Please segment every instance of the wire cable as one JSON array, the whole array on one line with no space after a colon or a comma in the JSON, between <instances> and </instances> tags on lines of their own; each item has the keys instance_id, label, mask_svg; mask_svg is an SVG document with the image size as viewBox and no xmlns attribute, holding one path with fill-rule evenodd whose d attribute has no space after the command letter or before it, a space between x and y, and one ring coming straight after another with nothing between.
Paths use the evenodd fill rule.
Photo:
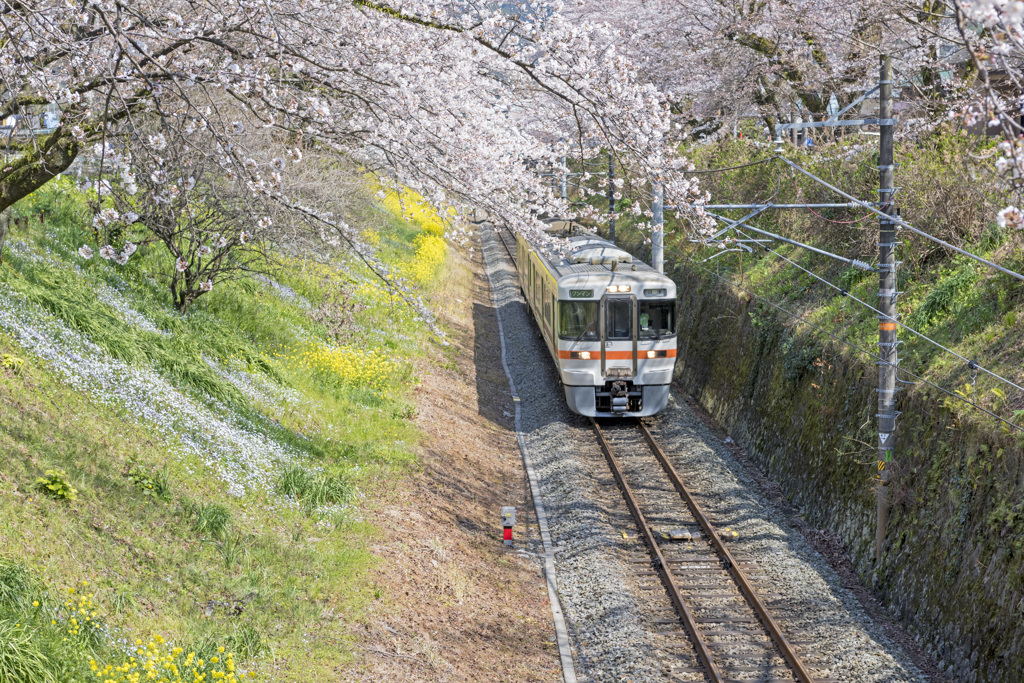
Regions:
<instances>
[{"instance_id":1,"label":"wire cable","mask_svg":"<svg viewBox=\"0 0 1024 683\"><path fill-rule=\"evenodd\" d=\"M975 361L967 358L952 350L935 340L895 319L885 316L886 319L896 323L901 328L941 349L967 363L970 370L979 370L1023 392L1023 387L982 366ZM773 254L786 261L800 270L838 291L842 295L850 298L878 315L884 315L880 310L870 305L839 286L807 269L783 255L764 245L760 245L764 250ZM750 239L748 235L743 234L737 227L737 232Z\"/></svg>"},{"instance_id":2,"label":"wire cable","mask_svg":"<svg viewBox=\"0 0 1024 683\"><path fill-rule=\"evenodd\" d=\"M804 202L801 202L805 208L820 219L829 223L844 225L851 225L856 224L874 215L871 213L866 214L860 218L850 221L842 221L826 218ZM795 175L793 178L795 190L799 191L799 189ZM883 208L889 204L887 203Z\"/></svg>"},{"instance_id":3,"label":"wire cable","mask_svg":"<svg viewBox=\"0 0 1024 683\"><path fill-rule=\"evenodd\" d=\"M1024 427L1011 422L958 394L951 392L927 379L898 366L863 348L847 339L843 338L776 304L756 293L720 275L712 270L701 265L694 260L692 256L687 255L687 259L696 267L714 276L720 280L745 292L778 310L787 316L803 323L827 335L833 339L847 345L885 365L893 366L897 372L902 371L907 375L983 412L1014 429L1024 433Z\"/></svg>"},{"instance_id":4,"label":"wire cable","mask_svg":"<svg viewBox=\"0 0 1024 683\"><path fill-rule=\"evenodd\" d=\"M843 191L811 173L793 162L783 157L777 157L791 167L819 183L869 210L894 224L899 225L922 237L937 243L944 247L956 252L1015 278L1024 281L1024 275L1008 269L988 260L953 245L937 237L931 235L905 222L898 217L886 214L867 203Z\"/></svg>"},{"instance_id":5,"label":"wire cable","mask_svg":"<svg viewBox=\"0 0 1024 683\"><path fill-rule=\"evenodd\" d=\"M684 175L695 174L707 174L725 172L749 167L774 161L778 159L778 156L774 156L736 166L713 169L709 169L686 171L683 172Z\"/></svg>"}]
</instances>

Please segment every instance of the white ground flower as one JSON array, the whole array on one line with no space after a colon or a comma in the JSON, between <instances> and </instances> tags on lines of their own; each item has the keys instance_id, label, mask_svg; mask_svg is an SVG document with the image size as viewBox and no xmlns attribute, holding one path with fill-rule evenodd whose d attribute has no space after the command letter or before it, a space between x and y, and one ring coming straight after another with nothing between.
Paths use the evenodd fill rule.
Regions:
<instances>
[{"instance_id":1,"label":"white ground flower","mask_svg":"<svg viewBox=\"0 0 1024 683\"><path fill-rule=\"evenodd\" d=\"M99 402L123 409L128 420L147 427L162 441L161 447L171 456L202 461L235 497L250 491L272 492L278 473L297 458L297 453L273 439L258 426L217 405L204 405L181 391L150 367L132 365L116 359L78 332L69 328L40 307L25 300L21 295L0 283L0 326L30 353L40 358L73 389L90 395Z\"/></svg>"}]
</instances>

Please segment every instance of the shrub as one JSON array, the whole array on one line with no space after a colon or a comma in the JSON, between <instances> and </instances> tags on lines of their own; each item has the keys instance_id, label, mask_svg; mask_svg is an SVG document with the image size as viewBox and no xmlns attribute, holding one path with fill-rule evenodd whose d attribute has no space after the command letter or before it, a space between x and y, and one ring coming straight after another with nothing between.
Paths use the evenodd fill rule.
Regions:
<instances>
[{"instance_id":1,"label":"shrub","mask_svg":"<svg viewBox=\"0 0 1024 683\"><path fill-rule=\"evenodd\" d=\"M60 469L49 469L45 471L45 477L38 477L35 483L37 489L54 498L65 500L75 500L77 497L77 491L70 483L65 472Z\"/></svg>"},{"instance_id":2,"label":"shrub","mask_svg":"<svg viewBox=\"0 0 1024 683\"><path fill-rule=\"evenodd\" d=\"M0 682L13 682L51 683L56 680L49 661L28 626L5 619L0 619Z\"/></svg>"},{"instance_id":3,"label":"shrub","mask_svg":"<svg viewBox=\"0 0 1024 683\"><path fill-rule=\"evenodd\" d=\"M130 482L148 496L165 501L170 499L170 488L166 465L161 471L151 472L144 469L138 464L130 463L126 475Z\"/></svg>"},{"instance_id":4,"label":"shrub","mask_svg":"<svg viewBox=\"0 0 1024 683\"><path fill-rule=\"evenodd\" d=\"M0 608L9 609L24 609L28 604L28 598L34 592L35 586L31 576L27 569L19 563L9 559L0 559Z\"/></svg>"},{"instance_id":5,"label":"shrub","mask_svg":"<svg viewBox=\"0 0 1024 683\"><path fill-rule=\"evenodd\" d=\"M14 355L4 353L0 362L0 367L11 371L15 374L19 374L24 365L24 359L14 356Z\"/></svg>"},{"instance_id":6,"label":"shrub","mask_svg":"<svg viewBox=\"0 0 1024 683\"><path fill-rule=\"evenodd\" d=\"M307 514L324 505L345 503L351 499L355 492L354 487L344 475L322 472L313 474L297 464L286 469L282 474L276 488L277 492L283 495L291 496L300 502Z\"/></svg>"},{"instance_id":7,"label":"shrub","mask_svg":"<svg viewBox=\"0 0 1024 683\"><path fill-rule=\"evenodd\" d=\"M194 504L187 507L186 512L190 516L194 530L211 538L220 539L224 537L231 520L231 514L225 506L215 503L207 503L205 504Z\"/></svg>"}]
</instances>

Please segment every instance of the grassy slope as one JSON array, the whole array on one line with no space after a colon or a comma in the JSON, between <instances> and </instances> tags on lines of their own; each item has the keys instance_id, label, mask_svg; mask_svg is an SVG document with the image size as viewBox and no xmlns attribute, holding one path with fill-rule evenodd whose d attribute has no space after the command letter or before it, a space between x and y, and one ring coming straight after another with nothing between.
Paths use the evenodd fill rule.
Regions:
<instances>
[{"instance_id":1,"label":"grassy slope","mask_svg":"<svg viewBox=\"0 0 1024 683\"><path fill-rule=\"evenodd\" d=\"M373 531L360 519L377 483L411 464L418 436L405 395L414 382L409 363L437 342L404 306L394 303L362 268L341 256L325 263L291 256L274 276L282 286L254 281L220 285L183 318L167 308L168 298L151 275L167 265L158 249L144 247L125 269L74 255L85 236L83 206L66 190L40 193L21 208L29 223L13 230L0 274L0 353L6 356L0 382L0 625L28 629L22 654L40 651L60 680L86 680L90 657L114 664L125 659L123 643L160 636L209 660L218 644L234 651L239 670L255 670L261 679L308 680L328 675L349 656L335 619L356 613L373 592L359 579L374 560L363 548ZM368 205L363 209L386 226L376 235L387 258L425 283L437 273L438 252L424 256L421 230ZM69 588L83 588L95 595L97 634L67 633L70 616L59 611ZM78 499L57 500L34 489L34 480L50 468L64 469Z\"/></svg>"}]
</instances>

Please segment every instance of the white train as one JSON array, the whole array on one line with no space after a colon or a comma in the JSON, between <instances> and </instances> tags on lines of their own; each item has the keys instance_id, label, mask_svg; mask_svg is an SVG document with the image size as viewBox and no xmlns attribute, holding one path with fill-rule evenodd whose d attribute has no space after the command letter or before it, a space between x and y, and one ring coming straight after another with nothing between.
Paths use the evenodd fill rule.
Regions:
<instances>
[{"instance_id":1,"label":"white train","mask_svg":"<svg viewBox=\"0 0 1024 683\"><path fill-rule=\"evenodd\" d=\"M676 355L676 288L673 281L614 245L588 232L569 236L565 256L553 254L517 236L517 265L523 292L558 369L569 409L578 414L595 417L630 416L641 417L655 414L666 406Z\"/></svg>"}]
</instances>

